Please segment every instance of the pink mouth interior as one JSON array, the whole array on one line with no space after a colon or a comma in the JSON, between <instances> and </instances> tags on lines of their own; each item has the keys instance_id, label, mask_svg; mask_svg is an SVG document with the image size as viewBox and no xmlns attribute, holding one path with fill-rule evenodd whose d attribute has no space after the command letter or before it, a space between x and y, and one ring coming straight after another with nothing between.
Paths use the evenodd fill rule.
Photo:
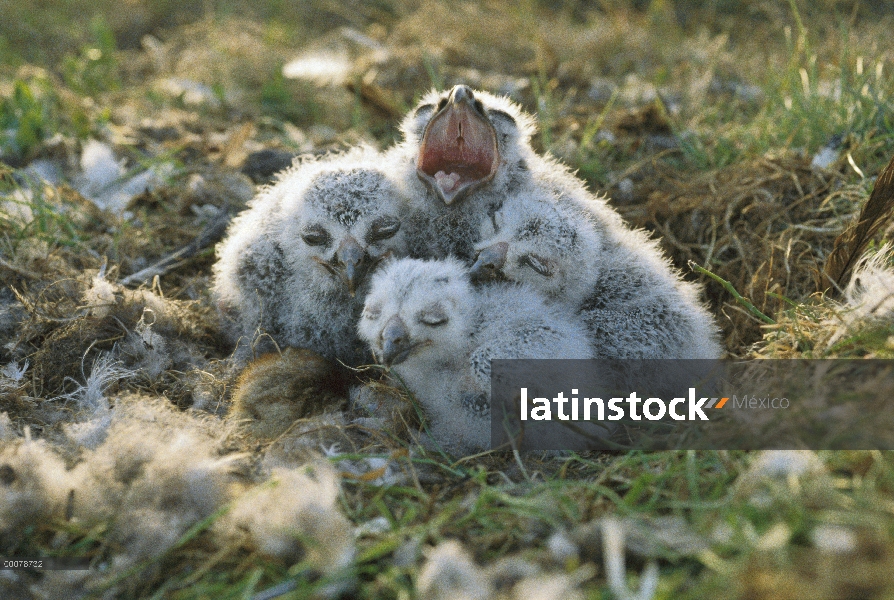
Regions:
<instances>
[{"instance_id":1,"label":"pink mouth interior","mask_svg":"<svg viewBox=\"0 0 894 600\"><path fill-rule=\"evenodd\" d=\"M417 163L417 170L431 179L441 190L445 198L452 198L456 193L469 186L489 179L494 175L498 162L498 156L495 133L491 125L469 107L461 104L452 106L432 119L425 131Z\"/></svg>"}]
</instances>

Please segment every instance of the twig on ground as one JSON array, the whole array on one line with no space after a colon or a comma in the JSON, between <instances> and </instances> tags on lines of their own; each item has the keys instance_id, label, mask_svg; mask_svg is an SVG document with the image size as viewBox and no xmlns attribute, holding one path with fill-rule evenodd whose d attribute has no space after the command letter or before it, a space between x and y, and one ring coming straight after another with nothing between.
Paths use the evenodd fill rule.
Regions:
<instances>
[{"instance_id":1,"label":"twig on ground","mask_svg":"<svg viewBox=\"0 0 894 600\"><path fill-rule=\"evenodd\" d=\"M140 285L149 281L156 276L163 275L182 265L187 259L192 257L205 248L214 244L222 238L232 217L225 211L223 211L209 223L192 242L165 257L148 267L126 277L120 283L124 286Z\"/></svg>"},{"instance_id":2,"label":"twig on ground","mask_svg":"<svg viewBox=\"0 0 894 600\"><path fill-rule=\"evenodd\" d=\"M687 263L691 269L699 273L707 276L721 284L726 290L732 294L736 301L747 309L750 313L768 324L776 324L776 321L762 312L756 307L746 298L741 295L729 281L724 279L695 263L691 260Z\"/></svg>"}]
</instances>

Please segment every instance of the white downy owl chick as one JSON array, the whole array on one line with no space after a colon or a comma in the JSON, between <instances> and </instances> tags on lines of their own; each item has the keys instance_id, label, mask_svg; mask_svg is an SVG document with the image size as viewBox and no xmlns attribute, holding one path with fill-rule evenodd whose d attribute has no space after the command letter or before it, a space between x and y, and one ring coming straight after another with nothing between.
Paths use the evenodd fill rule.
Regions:
<instances>
[{"instance_id":1,"label":"white downy owl chick","mask_svg":"<svg viewBox=\"0 0 894 600\"><path fill-rule=\"evenodd\" d=\"M532 186L529 163L540 160L529 144L534 128L534 121L510 100L458 85L447 92L429 92L400 125L405 139L387 152L389 167L401 181L405 193L412 200L410 248L410 256L425 258L445 258L449 256L471 259L482 219L491 217L507 195Z\"/></svg>"},{"instance_id":2,"label":"white downy owl chick","mask_svg":"<svg viewBox=\"0 0 894 600\"><path fill-rule=\"evenodd\" d=\"M358 328L361 336L379 361L392 369L415 396L429 416L431 437L447 450L457 454L485 450L490 444L490 361L494 359L591 358L592 354L586 332L560 305L546 305L534 290L526 286L505 284L473 288L466 268L456 259L433 261L403 259L387 263L374 275Z\"/></svg>"},{"instance_id":3,"label":"white downy owl chick","mask_svg":"<svg viewBox=\"0 0 894 600\"><path fill-rule=\"evenodd\" d=\"M251 202L248 209L234 219L227 238L219 245L213 290L224 320L230 319L232 341L250 342L259 330L281 346L312 349L327 358L353 365L361 364L368 357L356 336L355 326L367 288L369 272L379 260L391 254L402 255L406 252L405 230L400 219L406 211L404 202L381 167L382 157L372 149L360 148L339 156L302 162L279 176L277 183L262 190ZM244 359L249 352L245 350L235 356ZM271 343L255 351L270 350Z\"/></svg>"},{"instance_id":4,"label":"white downy owl chick","mask_svg":"<svg viewBox=\"0 0 894 600\"><path fill-rule=\"evenodd\" d=\"M575 310L587 325L596 358L649 359L717 358L722 354L713 320L699 300L697 286L681 279L653 241L643 232L629 229L602 198L586 198L583 194L573 198L566 197L555 201L546 195L510 198L495 218L493 226L483 225L483 240L477 245L478 255L471 271L475 279L489 279L498 274L512 281L528 284L543 292L546 297Z\"/></svg>"}]
</instances>

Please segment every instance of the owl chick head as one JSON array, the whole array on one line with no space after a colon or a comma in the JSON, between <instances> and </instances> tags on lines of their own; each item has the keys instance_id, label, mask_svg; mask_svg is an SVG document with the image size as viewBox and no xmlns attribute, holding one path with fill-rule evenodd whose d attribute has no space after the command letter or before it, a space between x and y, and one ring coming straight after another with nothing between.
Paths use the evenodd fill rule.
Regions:
<instances>
[{"instance_id":1,"label":"owl chick head","mask_svg":"<svg viewBox=\"0 0 894 600\"><path fill-rule=\"evenodd\" d=\"M398 365L408 368L454 362L465 355L469 341L474 295L466 268L456 259L425 261L413 259L401 259L388 262L373 276L358 328L359 335L369 346L377 360L387 366Z\"/></svg>"},{"instance_id":2,"label":"owl chick head","mask_svg":"<svg viewBox=\"0 0 894 600\"><path fill-rule=\"evenodd\" d=\"M481 240L475 247L477 254L471 273L472 280L506 279L531 285L546 297L576 304L584 298L599 269L598 258L602 241L596 230L586 218L558 205L548 194L535 194L508 199L494 217L482 225Z\"/></svg>"},{"instance_id":3,"label":"owl chick head","mask_svg":"<svg viewBox=\"0 0 894 600\"><path fill-rule=\"evenodd\" d=\"M288 220L283 229L283 247L292 249L288 254L295 267L309 269L313 275L309 285L317 285L322 290L346 289L351 295L366 281L373 267L382 259L392 254L403 254L406 246L401 221L403 203L399 194L384 173L370 164L364 164L362 157L351 159L353 152L341 160L323 163L318 169L311 167L301 186L284 196L283 213Z\"/></svg>"},{"instance_id":4,"label":"owl chick head","mask_svg":"<svg viewBox=\"0 0 894 600\"><path fill-rule=\"evenodd\" d=\"M475 91L464 85L458 85L445 92L432 91L426 95L401 124L407 146L416 150L415 162L417 175L448 205L459 201L472 192L486 185L504 185L508 170L518 166L531 151L529 139L534 130L534 121L510 100L481 91Z\"/></svg>"}]
</instances>

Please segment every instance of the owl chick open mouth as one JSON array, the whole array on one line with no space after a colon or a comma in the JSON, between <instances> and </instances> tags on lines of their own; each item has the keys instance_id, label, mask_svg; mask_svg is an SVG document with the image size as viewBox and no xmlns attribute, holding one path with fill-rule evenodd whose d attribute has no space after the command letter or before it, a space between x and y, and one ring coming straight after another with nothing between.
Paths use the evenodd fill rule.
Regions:
<instances>
[{"instance_id":1,"label":"owl chick open mouth","mask_svg":"<svg viewBox=\"0 0 894 600\"><path fill-rule=\"evenodd\" d=\"M417 161L417 173L421 179L429 184L446 204L452 204L494 177L499 163L499 156L495 129L483 113L480 102L476 103L471 91L464 86L457 86L451 93L446 105L431 118L424 131Z\"/></svg>"}]
</instances>

